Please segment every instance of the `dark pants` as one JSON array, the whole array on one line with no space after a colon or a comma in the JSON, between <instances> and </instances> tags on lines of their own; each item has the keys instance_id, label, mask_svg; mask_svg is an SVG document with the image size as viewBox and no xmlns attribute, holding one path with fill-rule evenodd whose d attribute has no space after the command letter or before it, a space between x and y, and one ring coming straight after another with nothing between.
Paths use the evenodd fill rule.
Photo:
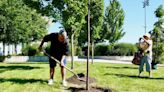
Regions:
<instances>
[{"instance_id":1,"label":"dark pants","mask_svg":"<svg viewBox=\"0 0 164 92\"><path fill-rule=\"evenodd\" d=\"M56 63L58 63L56 61L50 58L49 57L49 62L50 68L52 68L56 67ZM66 57L64 60L64 65L66 65ZM59 59L59 61L60 61L60 60Z\"/></svg>"}]
</instances>

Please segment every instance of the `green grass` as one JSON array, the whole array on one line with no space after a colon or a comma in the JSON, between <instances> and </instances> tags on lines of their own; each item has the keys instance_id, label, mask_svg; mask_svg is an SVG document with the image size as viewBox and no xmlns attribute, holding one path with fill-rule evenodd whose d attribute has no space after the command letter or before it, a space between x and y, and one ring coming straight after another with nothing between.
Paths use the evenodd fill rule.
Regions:
<instances>
[{"instance_id":1,"label":"green grass","mask_svg":"<svg viewBox=\"0 0 164 92\"><path fill-rule=\"evenodd\" d=\"M139 78L137 77L138 73L138 66L132 65L118 64L98 63L93 63L95 64L90 64L90 76L96 78L97 82L90 85L92 86L110 88L115 90L118 92L164 92L164 67L158 67L158 70L154 70L153 73L153 78L147 78L148 74L145 72L142 73L143 78ZM66 89L68 88L63 87L60 83L61 78L60 75L59 67L57 67L55 78L55 84L51 86L47 85L47 81L49 77L49 68L47 63L32 63L14 64L0 63L0 92L65 92L70 91ZM78 73L85 73L86 71L86 63L79 62L75 62L75 71ZM71 77L72 75L71 73L67 72L67 78ZM70 84L67 86L74 86L76 87L80 85L74 85ZM70 67L70 64L68 64L68 67Z\"/></svg>"}]
</instances>

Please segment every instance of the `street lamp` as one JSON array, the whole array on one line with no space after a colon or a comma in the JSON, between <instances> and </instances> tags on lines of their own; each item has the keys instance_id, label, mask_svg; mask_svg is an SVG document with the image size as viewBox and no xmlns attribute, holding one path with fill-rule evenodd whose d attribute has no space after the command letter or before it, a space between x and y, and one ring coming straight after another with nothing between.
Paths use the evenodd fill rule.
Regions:
<instances>
[{"instance_id":1,"label":"street lamp","mask_svg":"<svg viewBox=\"0 0 164 92\"><path fill-rule=\"evenodd\" d=\"M145 16L145 34L146 32L147 25L146 22L146 6L149 6L149 0L144 0L143 4L143 8L145 8L145 12L144 10Z\"/></svg>"}]
</instances>

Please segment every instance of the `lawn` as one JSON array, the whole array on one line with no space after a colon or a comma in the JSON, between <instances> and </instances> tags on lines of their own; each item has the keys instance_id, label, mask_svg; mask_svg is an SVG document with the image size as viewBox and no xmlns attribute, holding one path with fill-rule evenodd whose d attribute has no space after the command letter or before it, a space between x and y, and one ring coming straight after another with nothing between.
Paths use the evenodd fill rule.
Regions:
<instances>
[{"instance_id":1,"label":"lawn","mask_svg":"<svg viewBox=\"0 0 164 92\"><path fill-rule=\"evenodd\" d=\"M158 67L158 70L154 70L153 73L153 78L147 78L148 75L145 71L142 75L142 79L137 77L138 73L138 66L134 65L117 64L99 63L93 63L95 64L90 64L90 76L96 78L97 82L90 85L92 86L99 87L103 87L112 89L118 92L164 92L164 67ZM57 67L55 79L55 84L50 86L51 85L47 85L47 81L49 77L49 71L48 64L46 63L24 63L18 64L0 63L0 92L70 92L68 89L69 86L80 87L80 85L75 85L69 84L68 87L63 87L60 83L61 77L60 79L60 74L59 67ZM86 69L86 63L82 62L76 62L75 64L75 68L74 70L78 73L85 73ZM72 75L71 73L67 72L67 78L71 77ZM70 64L68 64L68 67L70 67ZM82 85L82 86L86 87L83 85Z\"/></svg>"}]
</instances>

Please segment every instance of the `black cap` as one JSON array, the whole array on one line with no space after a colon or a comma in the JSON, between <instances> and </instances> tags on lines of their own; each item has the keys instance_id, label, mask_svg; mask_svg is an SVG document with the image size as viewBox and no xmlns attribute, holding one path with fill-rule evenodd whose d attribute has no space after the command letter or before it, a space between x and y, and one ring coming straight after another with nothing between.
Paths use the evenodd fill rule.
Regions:
<instances>
[{"instance_id":1,"label":"black cap","mask_svg":"<svg viewBox=\"0 0 164 92\"><path fill-rule=\"evenodd\" d=\"M63 35L66 40L67 38L67 34L65 30L63 29L59 31L59 34Z\"/></svg>"}]
</instances>

